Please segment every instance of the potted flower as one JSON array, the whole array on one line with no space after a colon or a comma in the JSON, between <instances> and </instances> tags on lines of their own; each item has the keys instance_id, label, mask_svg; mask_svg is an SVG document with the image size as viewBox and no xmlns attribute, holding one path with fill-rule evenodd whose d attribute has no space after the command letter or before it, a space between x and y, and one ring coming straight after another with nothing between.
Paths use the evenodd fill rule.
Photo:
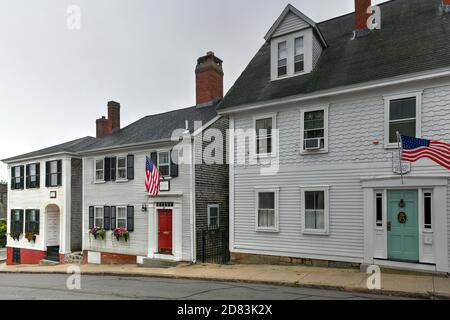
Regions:
<instances>
[{"instance_id":1,"label":"potted flower","mask_svg":"<svg viewBox=\"0 0 450 320\"><path fill-rule=\"evenodd\" d=\"M99 227L94 227L89 230L89 234L93 236L96 240L98 237L102 240L104 240L106 235L106 232L103 228Z\"/></svg>"},{"instance_id":2,"label":"potted flower","mask_svg":"<svg viewBox=\"0 0 450 320\"><path fill-rule=\"evenodd\" d=\"M126 242L128 241L129 237L129 231L125 228L120 227L113 230L113 235L116 239L118 241L123 240Z\"/></svg>"},{"instance_id":3,"label":"potted flower","mask_svg":"<svg viewBox=\"0 0 450 320\"><path fill-rule=\"evenodd\" d=\"M9 234L12 239L18 241L19 241L21 233L19 232L12 232Z\"/></svg>"},{"instance_id":4,"label":"potted flower","mask_svg":"<svg viewBox=\"0 0 450 320\"><path fill-rule=\"evenodd\" d=\"M33 242L31 241L35 242L36 240L36 234L31 232L27 232L25 235L25 237L29 242Z\"/></svg>"}]
</instances>

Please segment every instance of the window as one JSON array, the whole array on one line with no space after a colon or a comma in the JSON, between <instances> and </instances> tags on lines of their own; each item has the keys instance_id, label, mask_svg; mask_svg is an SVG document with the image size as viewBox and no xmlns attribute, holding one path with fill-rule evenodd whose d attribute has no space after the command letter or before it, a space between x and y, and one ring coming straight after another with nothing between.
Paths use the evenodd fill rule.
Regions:
<instances>
[{"instance_id":1,"label":"window","mask_svg":"<svg viewBox=\"0 0 450 320\"><path fill-rule=\"evenodd\" d=\"M208 205L208 229L218 229L219 227L219 205L215 204L213 205Z\"/></svg>"},{"instance_id":2,"label":"window","mask_svg":"<svg viewBox=\"0 0 450 320\"><path fill-rule=\"evenodd\" d=\"M12 167L11 172L11 189L23 189L24 187L24 167L22 166L15 166L17 167Z\"/></svg>"},{"instance_id":3,"label":"window","mask_svg":"<svg viewBox=\"0 0 450 320\"><path fill-rule=\"evenodd\" d=\"M29 188L39 188L40 182L40 171L39 173L40 165L37 163L33 164L30 164L26 166L26 187Z\"/></svg>"},{"instance_id":4,"label":"window","mask_svg":"<svg viewBox=\"0 0 450 320\"><path fill-rule=\"evenodd\" d=\"M0 192L0 203L3 204L7 204L7 194L6 192L2 192L1 194Z\"/></svg>"},{"instance_id":5,"label":"window","mask_svg":"<svg viewBox=\"0 0 450 320\"><path fill-rule=\"evenodd\" d=\"M424 192L424 196L423 194L424 200L424 228L428 230L432 229L432 193L430 192Z\"/></svg>"},{"instance_id":6,"label":"window","mask_svg":"<svg viewBox=\"0 0 450 320\"><path fill-rule=\"evenodd\" d=\"M302 210L303 214L303 224L302 228L304 233L323 234L328 233L328 187L319 187L321 188L303 189L303 206Z\"/></svg>"},{"instance_id":7,"label":"window","mask_svg":"<svg viewBox=\"0 0 450 320\"><path fill-rule=\"evenodd\" d=\"M378 227L382 227L383 225L383 193L376 193L376 226Z\"/></svg>"},{"instance_id":8,"label":"window","mask_svg":"<svg viewBox=\"0 0 450 320\"><path fill-rule=\"evenodd\" d=\"M127 158L123 156L119 156L121 157L117 157L117 179L122 180L128 179L127 178Z\"/></svg>"},{"instance_id":9,"label":"window","mask_svg":"<svg viewBox=\"0 0 450 320\"><path fill-rule=\"evenodd\" d=\"M278 77L285 76L287 73L287 42L286 41L278 43Z\"/></svg>"},{"instance_id":10,"label":"window","mask_svg":"<svg viewBox=\"0 0 450 320\"><path fill-rule=\"evenodd\" d=\"M326 107L324 108L320 108L301 110L302 117L301 127L302 125L303 152L322 151L327 153L328 145L327 141L328 131L328 108Z\"/></svg>"},{"instance_id":11,"label":"window","mask_svg":"<svg viewBox=\"0 0 450 320\"><path fill-rule=\"evenodd\" d=\"M165 151L166 152L159 152L158 155L158 168L160 172L161 176L165 177L170 176L170 153Z\"/></svg>"},{"instance_id":12,"label":"window","mask_svg":"<svg viewBox=\"0 0 450 320\"><path fill-rule=\"evenodd\" d=\"M39 218L40 211L35 209L30 209L32 210L26 210L25 232L28 233L28 232L33 233L37 235L39 234L39 224L40 216Z\"/></svg>"},{"instance_id":13,"label":"window","mask_svg":"<svg viewBox=\"0 0 450 320\"><path fill-rule=\"evenodd\" d=\"M415 137L421 137L420 126L421 93L415 93L417 94L399 95L386 98L386 123L385 144L389 147L398 147L397 131L401 135Z\"/></svg>"},{"instance_id":14,"label":"window","mask_svg":"<svg viewBox=\"0 0 450 320\"><path fill-rule=\"evenodd\" d=\"M273 116L267 117L263 117L255 118L256 143L256 155L263 156L270 156L274 155L273 133L273 129L275 129L275 116L271 115Z\"/></svg>"},{"instance_id":15,"label":"window","mask_svg":"<svg viewBox=\"0 0 450 320\"><path fill-rule=\"evenodd\" d=\"M261 231L278 232L278 190L272 190L257 190L257 231Z\"/></svg>"},{"instance_id":16,"label":"window","mask_svg":"<svg viewBox=\"0 0 450 320\"><path fill-rule=\"evenodd\" d=\"M95 160L95 180L98 181L103 181L105 180L105 176L104 174L105 170L104 163L105 165L104 159L99 159Z\"/></svg>"},{"instance_id":17,"label":"window","mask_svg":"<svg viewBox=\"0 0 450 320\"><path fill-rule=\"evenodd\" d=\"M116 224L117 228L127 228L127 208L125 207L117 207L117 217Z\"/></svg>"},{"instance_id":18,"label":"window","mask_svg":"<svg viewBox=\"0 0 450 320\"><path fill-rule=\"evenodd\" d=\"M57 187L62 185L62 173L61 175L62 167L62 161L60 160L54 160L56 161L52 161L46 162L46 186L49 187Z\"/></svg>"},{"instance_id":19,"label":"window","mask_svg":"<svg viewBox=\"0 0 450 320\"><path fill-rule=\"evenodd\" d=\"M13 209L15 210L11 210L11 232L23 233L23 210Z\"/></svg>"},{"instance_id":20,"label":"window","mask_svg":"<svg viewBox=\"0 0 450 320\"><path fill-rule=\"evenodd\" d=\"M105 227L104 226L104 208L102 207L95 207L94 223L94 227L101 228Z\"/></svg>"},{"instance_id":21,"label":"window","mask_svg":"<svg viewBox=\"0 0 450 320\"><path fill-rule=\"evenodd\" d=\"M295 41L294 64L294 72L296 73L303 72L304 70L304 56L303 49L304 39L303 37L299 37L295 39Z\"/></svg>"}]
</instances>

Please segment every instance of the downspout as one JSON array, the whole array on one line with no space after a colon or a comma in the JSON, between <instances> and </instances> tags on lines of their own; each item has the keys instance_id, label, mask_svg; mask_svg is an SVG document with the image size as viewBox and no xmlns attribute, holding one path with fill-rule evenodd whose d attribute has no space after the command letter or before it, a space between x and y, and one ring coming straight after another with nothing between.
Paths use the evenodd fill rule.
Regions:
<instances>
[{"instance_id":1,"label":"downspout","mask_svg":"<svg viewBox=\"0 0 450 320\"><path fill-rule=\"evenodd\" d=\"M191 180L191 226L192 234L191 239L192 239L191 243L191 247L192 257L193 263L196 263L196 229L195 208L196 210L195 201L195 146L195 136L193 136L191 142Z\"/></svg>"}]
</instances>

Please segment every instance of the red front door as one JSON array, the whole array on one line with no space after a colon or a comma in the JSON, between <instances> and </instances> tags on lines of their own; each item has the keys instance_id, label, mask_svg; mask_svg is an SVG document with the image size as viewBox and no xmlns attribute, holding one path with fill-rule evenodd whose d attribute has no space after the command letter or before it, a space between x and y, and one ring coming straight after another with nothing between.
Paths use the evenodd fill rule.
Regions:
<instances>
[{"instance_id":1,"label":"red front door","mask_svg":"<svg viewBox=\"0 0 450 320\"><path fill-rule=\"evenodd\" d=\"M159 209L158 212L158 252L165 254L172 254L172 210L163 209Z\"/></svg>"}]
</instances>

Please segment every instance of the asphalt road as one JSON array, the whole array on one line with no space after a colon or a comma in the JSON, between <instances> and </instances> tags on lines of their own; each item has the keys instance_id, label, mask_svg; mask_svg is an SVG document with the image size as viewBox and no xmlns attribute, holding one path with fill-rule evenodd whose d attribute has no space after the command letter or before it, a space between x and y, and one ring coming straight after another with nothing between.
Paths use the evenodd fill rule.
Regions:
<instances>
[{"instance_id":1,"label":"asphalt road","mask_svg":"<svg viewBox=\"0 0 450 320\"><path fill-rule=\"evenodd\" d=\"M81 288L77 290L68 290L66 284L68 276L63 275L0 274L0 299L41 300L88 300L147 299L156 300L160 299L187 300L278 300L341 299L347 300L384 299L392 299L392 297L341 292L335 291L242 283L231 283L191 280L156 278L143 278L108 276L81 276Z\"/></svg>"}]
</instances>

